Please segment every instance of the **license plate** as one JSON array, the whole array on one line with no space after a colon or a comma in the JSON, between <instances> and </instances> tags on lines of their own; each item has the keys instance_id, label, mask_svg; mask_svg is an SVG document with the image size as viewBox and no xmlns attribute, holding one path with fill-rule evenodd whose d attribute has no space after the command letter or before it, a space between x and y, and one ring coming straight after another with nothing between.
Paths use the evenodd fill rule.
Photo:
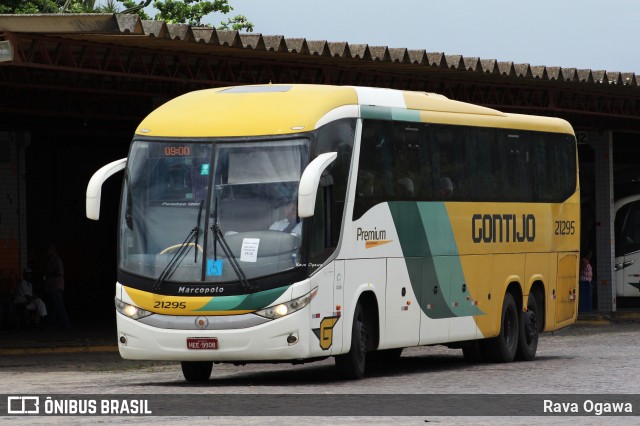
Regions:
<instances>
[{"instance_id":1,"label":"license plate","mask_svg":"<svg viewBox=\"0 0 640 426\"><path fill-rule=\"evenodd\" d=\"M187 348L191 350L218 350L218 338L187 338Z\"/></svg>"}]
</instances>

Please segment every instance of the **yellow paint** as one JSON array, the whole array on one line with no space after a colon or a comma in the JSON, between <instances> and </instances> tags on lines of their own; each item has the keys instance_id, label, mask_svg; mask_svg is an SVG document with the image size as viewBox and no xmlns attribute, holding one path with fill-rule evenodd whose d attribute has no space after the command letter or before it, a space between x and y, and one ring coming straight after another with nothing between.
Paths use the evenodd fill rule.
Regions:
<instances>
[{"instance_id":1,"label":"yellow paint","mask_svg":"<svg viewBox=\"0 0 640 426\"><path fill-rule=\"evenodd\" d=\"M237 310L219 311L199 310L214 298L211 296L205 296L201 297L197 296L192 297L178 296L169 296L151 293L123 286L123 290L131 299L135 305L147 311L167 315L175 315L179 316L194 315L236 315L254 312L250 310ZM172 305L177 307L167 307Z\"/></svg>"},{"instance_id":2,"label":"yellow paint","mask_svg":"<svg viewBox=\"0 0 640 426\"><path fill-rule=\"evenodd\" d=\"M332 346L333 334L333 328L340 318L341 317L335 316L337 317L327 317L323 318L320 324L320 334L319 338L320 346L323 350L328 350Z\"/></svg>"},{"instance_id":3,"label":"yellow paint","mask_svg":"<svg viewBox=\"0 0 640 426\"><path fill-rule=\"evenodd\" d=\"M558 271L557 278L556 323L559 324L571 320L575 320L577 312L577 278L578 274L579 258L577 253L558 253Z\"/></svg>"},{"instance_id":4,"label":"yellow paint","mask_svg":"<svg viewBox=\"0 0 640 426\"><path fill-rule=\"evenodd\" d=\"M485 338L499 334L502 304L507 287L513 282L518 283L523 294L522 306L526 306L526 300L533 282L542 281L545 293L546 331L554 330L575 321L576 304L569 297L569 289L576 286L577 260L576 249L579 245L579 234L580 224L578 194L563 204L531 203L446 203L461 263L472 299L478 301L478 308L485 314L474 317L476 323ZM524 215L533 214L536 220L535 241L507 242L503 234L503 242L474 242L472 220L474 214L504 215L513 214L520 218ZM557 235L555 221L574 221L575 233L568 235ZM558 252L573 252L564 254L572 260L558 261ZM551 299L551 295L558 286L556 299Z\"/></svg>"},{"instance_id":5,"label":"yellow paint","mask_svg":"<svg viewBox=\"0 0 640 426\"><path fill-rule=\"evenodd\" d=\"M460 109L462 113L456 114L446 111L420 111L420 121L429 123L458 125L525 130L554 132L574 135L574 131L569 123L562 119L536 116L532 116L516 114L485 115ZM463 106L468 104L461 103Z\"/></svg>"},{"instance_id":6,"label":"yellow paint","mask_svg":"<svg viewBox=\"0 0 640 426\"><path fill-rule=\"evenodd\" d=\"M421 110L446 113L464 114L464 119L468 120L467 114L481 115L484 120L488 116L505 117L506 115L500 111L467 103L448 99L444 96L431 93L403 91L403 96L407 109Z\"/></svg>"},{"instance_id":7,"label":"yellow paint","mask_svg":"<svg viewBox=\"0 0 640 426\"><path fill-rule=\"evenodd\" d=\"M291 90L284 92L248 93L224 93L225 88L209 89L187 93L164 104L146 117L135 132L139 135L148 136L181 137L221 137L289 134L313 130L318 120L328 112L340 106L357 104L357 96L354 88L334 86L290 85Z\"/></svg>"},{"instance_id":8,"label":"yellow paint","mask_svg":"<svg viewBox=\"0 0 640 426\"><path fill-rule=\"evenodd\" d=\"M370 241L366 241L365 244L365 248L367 249L375 247L382 245L387 244L393 241L394 240L374 240Z\"/></svg>"},{"instance_id":9,"label":"yellow paint","mask_svg":"<svg viewBox=\"0 0 640 426\"><path fill-rule=\"evenodd\" d=\"M459 255L476 254L507 253L543 253L563 251L574 251L579 246L580 212L580 204L573 201L577 197L572 197L565 204L531 203L467 203L463 202L451 203L446 203L446 207L453 229ZM536 236L533 242L520 242L506 241L506 236L503 236L503 240L490 243L477 243L473 241L472 235L474 231L472 219L473 214L486 215L515 215L521 223L522 215L535 215ZM568 235L556 235L556 221L574 221L575 233ZM502 224L506 227L506 221Z\"/></svg>"}]
</instances>

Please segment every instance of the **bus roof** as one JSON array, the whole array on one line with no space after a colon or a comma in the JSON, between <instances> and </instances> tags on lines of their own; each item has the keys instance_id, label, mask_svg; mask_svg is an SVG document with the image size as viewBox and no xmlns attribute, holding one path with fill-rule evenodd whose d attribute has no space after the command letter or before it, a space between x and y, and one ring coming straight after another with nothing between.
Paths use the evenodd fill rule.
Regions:
<instances>
[{"instance_id":1,"label":"bus roof","mask_svg":"<svg viewBox=\"0 0 640 426\"><path fill-rule=\"evenodd\" d=\"M224 137L290 134L313 130L325 115L339 107L359 106L363 117L373 115L408 121L546 131L574 134L571 126L563 119L503 113L496 110L449 99L441 95L431 93L403 91L393 89L320 85L260 85L227 87L194 91L178 97L164 104L148 115L137 128L136 135L163 137Z\"/></svg>"}]
</instances>

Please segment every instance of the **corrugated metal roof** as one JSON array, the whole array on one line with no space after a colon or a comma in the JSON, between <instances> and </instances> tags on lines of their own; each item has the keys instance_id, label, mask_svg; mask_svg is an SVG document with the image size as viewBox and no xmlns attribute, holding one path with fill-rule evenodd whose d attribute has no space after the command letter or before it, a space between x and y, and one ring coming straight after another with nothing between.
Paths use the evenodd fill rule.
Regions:
<instances>
[{"instance_id":1,"label":"corrugated metal roof","mask_svg":"<svg viewBox=\"0 0 640 426\"><path fill-rule=\"evenodd\" d=\"M56 14L52 15L0 15L0 31L49 35L116 44L204 53L226 49L232 55L254 54L262 52L297 61L316 60L323 58L337 58L347 61L361 61L377 68L390 69L405 66L424 66L426 71L433 72L434 67L446 72L459 72L458 76L478 77L478 74L501 77L592 85L606 84L618 86L637 87L640 77L631 72L626 72L541 66L486 59L419 50L362 44L350 44L344 41L310 40L302 38L288 38L278 35L242 34L236 31L221 31L210 28L197 28L184 24L170 24L160 21L141 21L137 15L107 14Z\"/></svg>"}]
</instances>

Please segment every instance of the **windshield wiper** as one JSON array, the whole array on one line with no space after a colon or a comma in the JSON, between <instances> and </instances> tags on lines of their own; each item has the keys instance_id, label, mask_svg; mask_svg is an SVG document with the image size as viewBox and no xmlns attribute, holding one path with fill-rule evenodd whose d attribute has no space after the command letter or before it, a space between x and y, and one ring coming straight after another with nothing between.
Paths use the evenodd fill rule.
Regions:
<instances>
[{"instance_id":1,"label":"windshield wiper","mask_svg":"<svg viewBox=\"0 0 640 426\"><path fill-rule=\"evenodd\" d=\"M195 237L194 249L195 253L194 260L197 264L198 238L200 230L199 229L203 204L204 200L200 200L199 209L196 226L191 230L184 241L177 249L174 255L163 270L151 289L155 291L160 289L165 280L169 278L173 273L175 269L181 262L188 250L190 244Z\"/></svg>"},{"instance_id":2,"label":"windshield wiper","mask_svg":"<svg viewBox=\"0 0 640 426\"><path fill-rule=\"evenodd\" d=\"M257 290L256 286L248 282L247 278L232 251L228 245L220 228L218 222L217 212L218 206L217 207L218 201L216 196L215 200L214 213L214 218L213 223L210 228L214 236L214 262L217 261L217 249L218 241L220 241L220 245L223 251L243 288L250 292Z\"/></svg>"}]
</instances>

